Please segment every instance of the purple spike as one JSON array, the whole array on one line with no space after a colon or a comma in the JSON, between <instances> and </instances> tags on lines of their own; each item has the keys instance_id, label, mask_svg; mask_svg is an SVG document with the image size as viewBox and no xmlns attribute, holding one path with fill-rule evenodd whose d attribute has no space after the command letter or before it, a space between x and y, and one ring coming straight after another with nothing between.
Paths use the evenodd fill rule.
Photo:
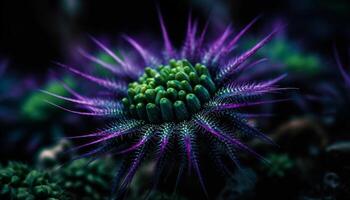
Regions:
<instances>
[{"instance_id":1,"label":"purple spike","mask_svg":"<svg viewBox=\"0 0 350 200\"><path fill-rule=\"evenodd\" d=\"M244 133L255 136L264 141L270 144L274 145L278 146L277 145L271 138L264 134L260 131L246 123L241 119L238 117L234 115L230 115L232 118L232 122L236 128L240 130Z\"/></svg>"},{"instance_id":2,"label":"purple spike","mask_svg":"<svg viewBox=\"0 0 350 200\"><path fill-rule=\"evenodd\" d=\"M92 41L93 39L93 43L94 42L109 55L117 62L124 67L126 67L126 63L123 62L118 56L103 44L99 41L93 37L91 35L90 37Z\"/></svg>"},{"instance_id":3,"label":"purple spike","mask_svg":"<svg viewBox=\"0 0 350 200\"><path fill-rule=\"evenodd\" d=\"M140 164L140 163L144 156L145 152L144 153L144 148L141 148L140 151L137 151L137 154L135 158L133 159L132 164L127 173L122 181L120 185L120 191L123 192L126 187L130 182Z\"/></svg>"},{"instance_id":4,"label":"purple spike","mask_svg":"<svg viewBox=\"0 0 350 200\"><path fill-rule=\"evenodd\" d=\"M96 140L93 141L76 147L72 148L72 151L75 151L85 147L93 145L99 143L109 140L113 138L119 137L125 133L126 132L122 132L118 131L118 132L113 133Z\"/></svg>"},{"instance_id":5,"label":"purple spike","mask_svg":"<svg viewBox=\"0 0 350 200\"><path fill-rule=\"evenodd\" d=\"M197 45L195 36L196 36L198 24L196 20L193 24L192 26L192 19L191 14L190 12L189 16L187 28L186 38L183 47L181 54L183 58L193 58L195 50L196 50L196 45Z\"/></svg>"},{"instance_id":6,"label":"purple spike","mask_svg":"<svg viewBox=\"0 0 350 200\"><path fill-rule=\"evenodd\" d=\"M262 58L260 59L255 61L251 63L245 64L243 64L236 66L234 69L233 68L231 73L233 74L237 74L241 71L246 70L250 68L258 65L264 62L268 61L268 59L266 58ZM241 82L239 79L235 79L234 81ZM229 65L232 63L230 62L227 64Z\"/></svg>"},{"instance_id":7,"label":"purple spike","mask_svg":"<svg viewBox=\"0 0 350 200\"><path fill-rule=\"evenodd\" d=\"M196 122L196 123L206 130L206 131L210 133L215 137L224 142L228 142L233 145L254 155L264 162L267 162L261 155L257 153L253 150L248 147L237 139L224 135L224 134L217 131L207 123L203 122L201 122L197 117Z\"/></svg>"},{"instance_id":8,"label":"purple spike","mask_svg":"<svg viewBox=\"0 0 350 200\"><path fill-rule=\"evenodd\" d=\"M127 130L121 130L114 132L110 134L102 135L103 137L99 139L93 141L76 147L71 149L73 150L71 151L75 150L74 151L85 147L90 146L94 144L100 143L111 139L114 138L120 137L126 134L131 133L134 128L135 127L131 128Z\"/></svg>"},{"instance_id":9,"label":"purple spike","mask_svg":"<svg viewBox=\"0 0 350 200\"><path fill-rule=\"evenodd\" d=\"M235 36L224 49L223 52L225 54L227 54L233 47L238 41L246 32L261 16L259 16L255 18Z\"/></svg>"},{"instance_id":10,"label":"purple spike","mask_svg":"<svg viewBox=\"0 0 350 200\"><path fill-rule=\"evenodd\" d=\"M206 35L209 24L209 19L208 19L202 31L198 41L197 44L197 48L200 49L202 48L204 40L205 35Z\"/></svg>"},{"instance_id":11,"label":"purple spike","mask_svg":"<svg viewBox=\"0 0 350 200\"><path fill-rule=\"evenodd\" d=\"M350 75L347 74L340 60L339 55L334 46L334 52L336 61L339 69L348 87L350 87Z\"/></svg>"},{"instance_id":12,"label":"purple spike","mask_svg":"<svg viewBox=\"0 0 350 200\"><path fill-rule=\"evenodd\" d=\"M76 111L65 108L49 101L45 100L44 100L46 103L51 104L51 105L63 110L68 112L81 115L94 116L104 116L106 115L102 113L86 112Z\"/></svg>"},{"instance_id":13,"label":"purple spike","mask_svg":"<svg viewBox=\"0 0 350 200\"><path fill-rule=\"evenodd\" d=\"M231 24L230 26L229 24L221 36L211 44L209 49L204 55L202 59L202 63L206 64L210 62L215 53L220 49L226 40L232 32Z\"/></svg>"},{"instance_id":14,"label":"purple spike","mask_svg":"<svg viewBox=\"0 0 350 200\"><path fill-rule=\"evenodd\" d=\"M290 99L281 99L279 100L271 100L261 101L251 102L235 103L231 103L221 104L216 106L211 110L213 111L217 111L229 109L233 109L245 107L250 106L260 105L263 104L274 103L281 102L289 100Z\"/></svg>"},{"instance_id":15,"label":"purple spike","mask_svg":"<svg viewBox=\"0 0 350 200\"><path fill-rule=\"evenodd\" d=\"M166 52L167 54L167 56L172 57L175 55L175 52L173 48L170 40L168 34L167 30L164 23L162 15L159 8L157 8L158 16L159 19L162 32L163 38L164 43Z\"/></svg>"},{"instance_id":16,"label":"purple spike","mask_svg":"<svg viewBox=\"0 0 350 200\"><path fill-rule=\"evenodd\" d=\"M78 50L81 55L86 58L93 62L97 63L100 67L101 66L106 69L112 72L117 75L123 76L124 74L121 70L120 68L116 68L116 66L114 66L105 62L101 60L96 57L89 54L83 50L81 49Z\"/></svg>"},{"instance_id":17,"label":"purple spike","mask_svg":"<svg viewBox=\"0 0 350 200\"><path fill-rule=\"evenodd\" d=\"M100 131L95 133L87 134L78 136L64 137L67 139L73 139L93 137L97 137L104 136L110 134L109 132L113 129L108 129L106 130Z\"/></svg>"},{"instance_id":18,"label":"purple spike","mask_svg":"<svg viewBox=\"0 0 350 200\"><path fill-rule=\"evenodd\" d=\"M102 99L92 99L85 97L84 97L76 92L67 85L64 83L62 83L63 87L70 93L78 99L76 100L71 99L71 100L68 100L68 97L66 100L70 101L72 100L72 102L77 101L76 103L78 103L79 99L82 102L91 102L86 104L86 105L92 103L90 104L95 104L95 106L87 106L86 109L93 111L93 113L98 113L107 115L110 114L110 115L115 114L119 114L114 111L122 112L121 111L119 102L115 103L115 102ZM106 109L99 109L95 107L96 106L103 107ZM52 93L51 95L55 96L59 98L60 98L60 96ZM117 110L115 109L118 108Z\"/></svg>"},{"instance_id":19,"label":"purple spike","mask_svg":"<svg viewBox=\"0 0 350 200\"><path fill-rule=\"evenodd\" d=\"M152 64L150 65L155 65L155 66L159 64L159 63L156 58L155 58L149 54L149 52L140 45L140 44L130 37L126 35L123 36L126 41L130 43L141 56L145 63L147 65Z\"/></svg>"},{"instance_id":20,"label":"purple spike","mask_svg":"<svg viewBox=\"0 0 350 200\"><path fill-rule=\"evenodd\" d=\"M96 102L91 101L93 100L80 100L67 97L62 96L57 94L52 93L48 91L42 90L38 90L40 91L51 96L64 100L69 101L75 103L86 105L95 106L100 106L102 105L103 107L103 104L97 105Z\"/></svg>"},{"instance_id":21,"label":"purple spike","mask_svg":"<svg viewBox=\"0 0 350 200\"><path fill-rule=\"evenodd\" d=\"M83 77L89 80L98 84L99 85L106 87L106 88L115 90L121 92L125 92L126 88L126 87L124 84L120 83L118 83L103 79L92 76L84 73L80 71L66 65L60 63L56 63L56 64L69 70L74 73Z\"/></svg>"},{"instance_id":22,"label":"purple spike","mask_svg":"<svg viewBox=\"0 0 350 200\"><path fill-rule=\"evenodd\" d=\"M191 154L192 156L191 143L191 139L189 135L185 135L184 138L184 142L186 153L188 160L188 169L191 169L192 164L191 160L192 162Z\"/></svg>"},{"instance_id":23,"label":"purple spike","mask_svg":"<svg viewBox=\"0 0 350 200\"><path fill-rule=\"evenodd\" d=\"M137 149L141 146L142 146L147 142L149 138L148 136L144 136L140 141L128 148L120 151L115 154L123 154L133 151Z\"/></svg>"},{"instance_id":24,"label":"purple spike","mask_svg":"<svg viewBox=\"0 0 350 200\"><path fill-rule=\"evenodd\" d=\"M240 56L232 61L231 61L229 65L222 69L221 69L216 78L216 80L220 82L221 81L225 79L230 75L232 74L232 69L241 64L245 61L251 56L253 55L262 47L269 41L270 41L273 36L280 30L278 29L276 29L267 36L253 47L249 50L244 53Z\"/></svg>"},{"instance_id":25,"label":"purple spike","mask_svg":"<svg viewBox=\"0 0 350 200\"><path fill-rule=\"evenodd\" d=\"M197 175L202 189L207 199L209 199L209 196L205 186L203 178L201 174L198 162L194 156L193 156L192 160L193 160L194 169L195 169Z\"/></svg>"}]
</instances>

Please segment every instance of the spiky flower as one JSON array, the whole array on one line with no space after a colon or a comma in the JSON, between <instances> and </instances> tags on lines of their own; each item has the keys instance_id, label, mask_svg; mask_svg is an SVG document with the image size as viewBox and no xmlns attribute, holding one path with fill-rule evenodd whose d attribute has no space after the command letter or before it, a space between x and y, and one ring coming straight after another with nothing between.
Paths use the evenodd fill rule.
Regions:
<instances>
[{"instance_id":1,"label":"spiky flower","mask_svg":"<svg viewBox=\"0 0 350 200\"><path fill-rule=\"evenodd\" d=\"M153 155L157 161L156 172L154 183L157 184L161 174L172 159L179 161L179 178L185 168L193 169L198 177L201 185L205 192L199 161L199 154L200 140L206 141L212 145L204 148L213 151L214 157L219 166L223 166L222 155L217 149L225 149L224 154L231 158L235 164L239 164L236 153L240 149L263 159L260 155L243 143L239 137L239 133L257 137L272 144L270 139L255 128L247 124L247 117L252 115L238 111L244 107L273 102L257 99L262 95L279 90L275 85L283 76L260 83L244 81L239 77L244 70L260 63L265 60L249 61L250 57L272 38L277 29L268 35L250 49L240 54L234 51L237 42L255 21L254 20L234 36L230 25L224 31L213 39L206 39L208 23L202 31L198 31L198 23L189 17L185 41L182 47L177 50L173 46L170 40L162 18L159 13L160 22L164 44L164 51L150 51L157 47L145 48L132 37L124 36L125 40L133 47L140 56L142 62L131 54L120 51L116 53L105 44L92 37L93 42L112 59L101 59L80 49L82 56L108 70L113 74L113 78L103 79L78 70L70 66L58 64L107 90L100 90L88 89L95 95L101 93L102 97L89 97L81 95L67 87L74 98L65 97L47 92L49 94L78 104L87 110L81 111L61 108L68 111L84 115L105 117L113 120L109 127L99 132L73 137L77 138L92 138L90 142L75 148L76 150L89 147L96 146L94 150L88 152L82 156L98 156L108 152L125 155L125 159L116 178L115 182L119 192L123 193L140 165L146 159ZM181 156L168 156L176 152Z\"/></svg>"}]
</instances>

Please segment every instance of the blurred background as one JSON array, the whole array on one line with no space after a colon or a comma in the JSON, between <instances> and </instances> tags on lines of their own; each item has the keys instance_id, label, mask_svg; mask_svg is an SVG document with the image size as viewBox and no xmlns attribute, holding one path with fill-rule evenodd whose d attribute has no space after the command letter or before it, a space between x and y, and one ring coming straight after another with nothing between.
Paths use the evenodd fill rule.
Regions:
<instances>
[{"instance_id":1,"label":"blurred background","mask_svg":"<svg viewBox=\"0 0 350 200\"><path fill-rule=\"evenodd\" d=\"M180 46L184 38L189 11L202 25L209 19L212 33L231 23L237 32L256 17L262 16L240 43L240 48L246 47L260 39L279 24L286 24L285 28L267 45L256 56L269 58L271 65L276 66L271 74L288 73L288 77L282 84L299 89L290 93L290 102L262 109L273 112L273 117L251 121L280 144L279 148L267 147L252 140L251 145L270 160L271 165L267 166L242 156L246 164L246 176L235 172L231 178L225 178L218 175L208 175L206 183L212 199L350 199L350 84L347 85L336 61L335 49L346 72L350 75L350 2L346 0L281 0L180 0L158 1L151 0L105 1L61 0L52 1L38 0L27 1L3 0L0 5L0 160L2 173L6 171L26 173L35 170L46 173L70 159L71 155L65 151L75 144L62 138L89 132L104 124L100 121L67 113L44 102L48 99L61 106L66 103L37 91L41 89L65 96L69 94L61 84L62 80L72 88L79 90L78 79L74 78L55 65L55 61L65 63L80 62L75 49L91 45L90 35L107 40L119 47L121 34L140 35L149 35L156 39L161 37L156 7L160 8L175 46ZM108 184L113 177L112 170L118 165L119 159L108 157L84 168L85 178L89 175L95 180L101 180L101 184L71 175L88 162L83 160L55 172L48 179L52 182L61 182L70 186L62 188L74 196L86 199L107 199L109 192ZM148 163L138 175L130 188L130 199L140 199L147 189L152 163ZM195 180L189 180L178 192L177 199L200 199L204 198L199 186ZM157 191L152 199L171 199L171 187L165 186ZM0 174L0 190L4 195L6 179ZM80 185L87 186L79 190ZM91 188L98 188L94 192Z\"/></svg>"}]
</instances>

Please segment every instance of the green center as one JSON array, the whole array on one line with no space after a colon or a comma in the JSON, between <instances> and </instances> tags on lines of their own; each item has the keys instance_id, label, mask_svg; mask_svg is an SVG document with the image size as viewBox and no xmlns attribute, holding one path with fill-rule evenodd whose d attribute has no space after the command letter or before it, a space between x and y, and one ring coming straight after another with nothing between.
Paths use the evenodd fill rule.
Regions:
<instances>
[{"instance_id":1,"label":"green center","mask_svg":"<svg viewBox=\"0 0 350 200\"><path fill-rule=\"evenodd\" d=\"M125 108L132 117L140 119L154 123L158 123L174 121L181 121L189 118L194 113L198 112L204 104L210 100L211 96L216 91L216 87L206 66L198 63L194 66L188 60L177 60L171 59L167 65L162 65L154 69L147 67L145 69L145 73L136 81L129 84L127 97L122 99Z\"/></svg>"}]
</instances>

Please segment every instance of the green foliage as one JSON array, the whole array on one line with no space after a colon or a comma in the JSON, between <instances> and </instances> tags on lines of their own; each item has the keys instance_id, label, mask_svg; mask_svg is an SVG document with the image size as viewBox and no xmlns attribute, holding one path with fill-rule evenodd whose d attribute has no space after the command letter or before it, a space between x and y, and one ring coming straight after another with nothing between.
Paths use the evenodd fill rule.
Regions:
<instances>
[{"instance_id":1,"label":"green foliage","mask_svg":"<svg viewBox=\"0 0 350 200\"><path fill-rule=\"evenodd\" d=\"M26 118L33 120L39 121L47 119L49 117L48 114L50 109L58 111L56 110L58 109L52 109L52 106L47 103L44 102L44 100L54 103L58 105L62 105L65 101L61 99L42 93L42 92L35 91L27 97L23 103L21 107L21 111L23 116ZM64 96L69 95L68 91L64 88L60 82L56 81L50 81L44 88L43 90L50 92L55 94ZM72 78L66 77L63 82L65 82L68 86L73 87L75 86L75 83Z\"/></svg>"},{"instance_id":2,"label":"green foliage","mask_svg":"<svg viewBox=\"0 0 350 200\"><path fill-rule=\"evenodd\" d=\"M48 173L30 169L27 165L16 162L9 162L8 166L0 168L0 199L31 200L42 200L46 199L55 200L64 200L69 199L64 193L59 184L52 179Z\"/></svg>"},{"instance_id":3,"label":"green foliage","mask_svg":"<svg viewBox=\"0 0 350 200\"><path fill-rule=\"evenodd\" d=\"M303 51L300 47L293 43L289 40L281 38L277 38L269 43L256 54L259 56L266 57L275 63L279 63L283 65L287 71L292 72L301 73L311 75L316 74L320 72L324 66L320 57L315 54L311 53L307 53ZM254 44L256 41L255 39L251 39L247 41L246 45Z\"/></svg>"},{"instance_id":4,"label":"green foliage","mask_svg":"<svg viewBox=\"0 0 350 200\"><path fill-rule=\"evenodd\" d=\"M96 200L107 199L110 195L110 190L112 189L111 182L114 176L114 165L111 159L106 158L102 159L96 160L90 163L88 159L80 159L75 161L63 168L59 170L55 176L56 179L65 190L72 196L79 199L86 200Z\"/></svg>"},{"instance_id":5,"label":"green foliage","mask_svg":"<svg viewBox=\"0 0 350 200\"><path fill-rule=\"evenodd\" d=\"M277 39L267 45L265 49L262 49L262 53L267 55L270 59L278 61L286 65L287 70L294 72L300 72L310 74L314 74L320 71L322 64L320 59L316 55L302 52L301 50L294 46L288 41L283 39Z\"/></svg>"}]
</instances>

